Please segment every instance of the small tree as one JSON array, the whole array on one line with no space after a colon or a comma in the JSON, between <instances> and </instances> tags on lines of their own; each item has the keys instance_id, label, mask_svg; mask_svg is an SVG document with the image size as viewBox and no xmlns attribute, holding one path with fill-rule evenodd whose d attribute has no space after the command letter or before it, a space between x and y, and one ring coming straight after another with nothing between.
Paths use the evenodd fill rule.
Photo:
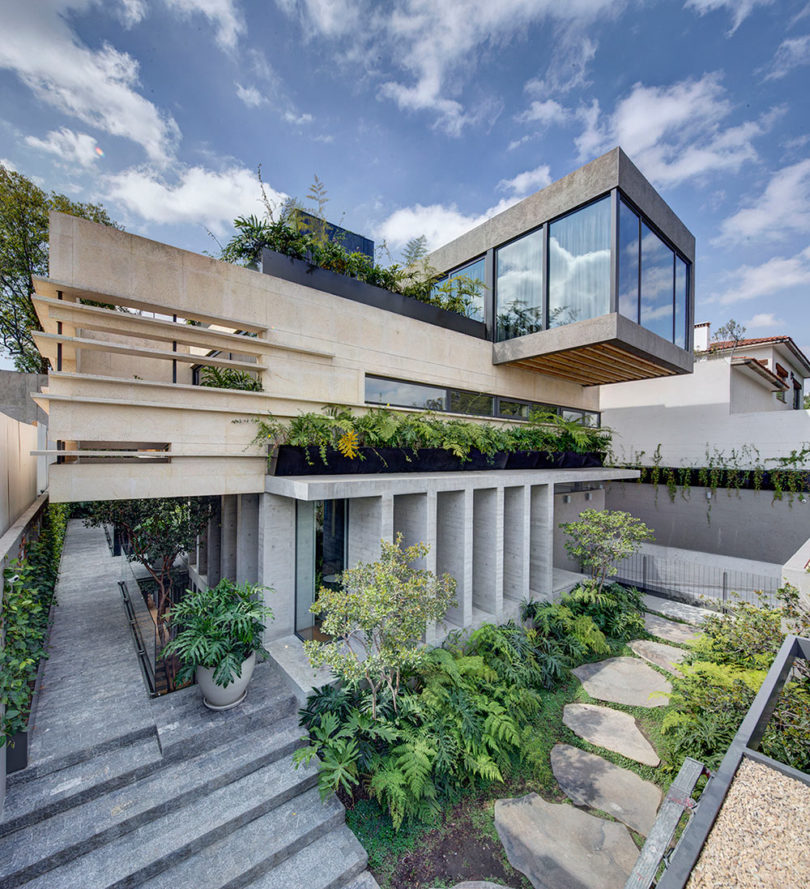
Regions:
<instances>
[{"instance_id":1,"label":"small tree","mask_svg":"<svg viewBox=\"0 0 810 889\"><path fill-rule=\"evenodd\" d=\"M85 525L93 527L111 524L119 528L132 550L126 555L130 561L136 561L143 565L157 584L157 625L161 643L167 643L166 614L170 601L172 566L181 552L190 550L205 527L211 515L211 502L201 498L182 499L156 498L134 500L100 501L92 503Z\"/></svg>"},{"instance_id":2,"label":"small tree","mask_svg":"<svg viewBox=\"0 0 810 889\"><path fill-rule=\"evenodd\" d=\"M309 610L316 615L323 615L322 632L333 638L330 642L307 641L304 645L313 668L328 665L345 683L356 684L365 680L371 693L372 715L376 720L378 693L388 687L395 712L403 672L416 669L427 655L420 641L429 622L441 620L455 600L455 580L446 574L439 578L429 571L412 567L413 562L426 556L430 547L423 543L401 549L401 533L394 543L383 542L380 561L360 564L342 574L342 589L334 590L322 587L318 599Z\"/></svg>"},{"instance_id":3,"label":"small tree","mask_svg":"<svg viewBox=\"0 0 810 889\"><path fill-rule=\"evenodd\" d=\"M714 341L731 341L734 349L745 336L746 328L731 317L727 323L717 328L713 336Z\"/></svg>"},{"instance_id":4,"label":"small tree","mask_svg":"<svg viewBox=\"0 0 810 889\"><path fill-rule=\"evenodd\" d=\"M581 513L576 521L560 524L561 528L570 539L565 543L565 548L572 557L578 560L591 575L592 579L597 585L597 594L601 591L607 578L617 573L617 563L637 552L642 542L655 539L652 530L641 521L626 512L618 511L587 509Z\"/></svg>"}]
</instances>

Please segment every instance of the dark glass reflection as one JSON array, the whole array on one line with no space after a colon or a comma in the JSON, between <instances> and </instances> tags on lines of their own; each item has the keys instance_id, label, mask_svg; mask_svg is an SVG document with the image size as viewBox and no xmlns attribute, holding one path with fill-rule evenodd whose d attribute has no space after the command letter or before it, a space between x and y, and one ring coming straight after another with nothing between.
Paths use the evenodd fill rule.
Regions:
<instances>
[{"instance_id":1,"label":"dark glass reflection","mask_svg":"<svg viewBox=\"0 0 810 889\"><path fill-rule=\"evenodd\" d=\"M467 317L480 321L484 321L485 263L484 257L450 273L445 280L450 280L462 276L479 281L481 284L478 295L472 298L466 312Z\"/></svg>"},{"instance_id":2,"label":"dark glass reflection","mask_svg":"<svg viewBox=\"0 0 810 889\"><path fill-rule=\"evenodd\" d=\"M456 390L448 390L448 411L452 412L486 416L492 416L494 411L494 401L493 396Z\"/></svg>"},{"instance_id":3,"label":"dark glass reflection","mask_svg":"<svg viewBox=\"0 0 810 889\"><path fill-rule=\"evenodd\" d=\"M675 265L675 344L682 348L686 348L686 326L688 290L688 266L681 258L676 256Z\"/></svg>"},{"instance_id":4,"label":"dark glass reflection","mask_svg":"<svg viewBox=\"0 0 810 889\"><path fill-rule=\"evenodd\" d=\"M499 416L504 417L511 417L523 419L528 419L531 407L530 405L524 403L512 401L504 399L499 399Z\"/></svg>"},{"instance_id":5,"label":"dark glass reflection","mask_svg":"<svg viewBox=\"0 0 810 889\"><path fill-rule=\"evenodd\" d=\"M606 197L551 224L549 231L549 328L607 314L610 310L610 237L611 233L610 198Z\"/></svg>"},{"instance_id":6,"label":"dark glass reflection","mask_svg":"<svg viewBox=\"0 0 810 889\"><path fill-rule=\"evenodd\" d=\"M295 632L304 639L326 640L320 630L320 619L316 619L309 609L316 600L322 585L336 590L340 584L340 577L346 566L346 500L298 501L296 505L296 607Z\"/></svg>"},{"instance_id":7,"label":"dark glass reflection","mask_svg":"<svg viewBox=\"0 0 810 889\"><path fill-rule=\"evenodd\" d=\"M389 405L401 407L412 407L440 411L446 409L446 389L415 383L411 383L366 376L365 383L365 402L373 404Z\"/></svg>"},{"instance_id":8,"label":"dark glass reflection","mask_svg":"<svg viewBox=\"0 0 810 889\"><path fill-rule=\"evenodd\" d=\"M620 313L637 324L639 320L639 303L638 299L639 281L639 217L623 202L619 204L619 285L618 304Z\"/></svg>"},{"instance_id":9,"label":"dark glass reflection","mask_svg":"<svg viewBox=\"0 0 810 889\"><path fill-rule=\"evenodd\" d=\"M500 341L533 333L543 328L542 308L543 296L543 230L538 230L496 250L496 339Z\"/></svg>"},{"instance_id":10,"label":"dark glass reflection","mask_svg":"<svg viewBox=\"0 0 810 889\"><path fill-rule=\"evenodd\" d=\"M641 324L651 331L671 342L673 338L673 312L674 254L648 226L642 222L641 270Z\"/></svg>"}]
</instances>

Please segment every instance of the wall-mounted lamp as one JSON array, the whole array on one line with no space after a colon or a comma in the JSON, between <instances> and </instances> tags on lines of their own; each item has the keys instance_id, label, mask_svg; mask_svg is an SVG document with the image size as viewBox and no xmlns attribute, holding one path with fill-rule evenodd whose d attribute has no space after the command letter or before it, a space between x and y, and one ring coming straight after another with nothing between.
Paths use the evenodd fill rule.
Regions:
<instances>
[{"instance_id":1,"label":"wall-mounted lamp","mask_svg":"<svg viewBox=\"0 0 810 889\"><path fill-rule=\"evenodd\" d=\"M571 496L567 494L563 496L563 503L567 504L571 502Z\"/></svg>"},{"instance_id":2,"label":"wall-mounted lamp","mask_svg":"<svg viewBox=\"0 0 810 889\"><path fill-rule=\"evenodd\" d=\"M706 499L709 500L712 498L712 494L711 490L707 490L706 493Z\"/></svg>"}]
</instances>

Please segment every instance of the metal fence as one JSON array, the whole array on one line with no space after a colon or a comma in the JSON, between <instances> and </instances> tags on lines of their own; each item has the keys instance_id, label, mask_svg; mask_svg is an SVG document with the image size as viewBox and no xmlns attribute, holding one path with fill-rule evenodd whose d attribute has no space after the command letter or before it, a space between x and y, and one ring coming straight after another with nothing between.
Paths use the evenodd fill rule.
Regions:
<instances>
[{"instance_id":1,"label":"metal fence","mask_svg":"<svg viewBox=\"0 0 810 889\"><path fill-rule=\"evenodd\" d=\"M712 605L711 599L721 608L727 601L737 598L752 603L771 603L775 601L774 593L782 583L778 574L755 574L724 566L719 556L717 565L710 565L685 559L669 558L647 553L639 553L621 562L616 580L649 592L696 604Z\"/></svg>"}]
</instances>

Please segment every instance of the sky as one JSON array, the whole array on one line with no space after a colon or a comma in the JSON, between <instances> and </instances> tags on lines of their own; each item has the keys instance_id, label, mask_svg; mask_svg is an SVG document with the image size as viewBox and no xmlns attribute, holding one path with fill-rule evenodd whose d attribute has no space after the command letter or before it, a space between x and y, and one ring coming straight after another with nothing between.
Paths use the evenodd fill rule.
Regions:
<instances>
[{"instance_id":1,"label":"sky","mask_svg":"<svg viewBox=\"0 0 810 889\"><path fill-rule=\"evenodd\" d=\"M399 0L385 3L349 0L0 0L0 163L77 200L101 202L128 231L198 252L217 253L237 215L262 212L258 167L270 199L304 198L316 174L328 189L327 218L386 245L393 261L408 239L424 234L434 248L619 144L697 238L695 322L710 321L715 328L733 317L754 337L788 333L810 355L810 3L805 0Z\"/></svg>"}]
</instances>

